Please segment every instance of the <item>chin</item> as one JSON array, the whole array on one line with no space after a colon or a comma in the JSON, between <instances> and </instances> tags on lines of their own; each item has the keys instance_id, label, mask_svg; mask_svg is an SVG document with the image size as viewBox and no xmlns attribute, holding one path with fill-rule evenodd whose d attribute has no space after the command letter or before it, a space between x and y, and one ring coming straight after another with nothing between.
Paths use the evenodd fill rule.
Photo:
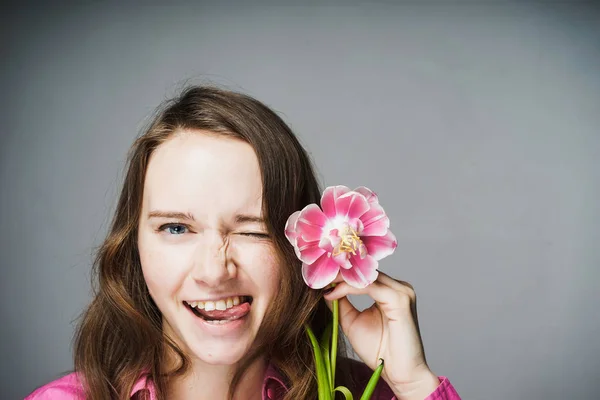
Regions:
<instances>
[{"instance_id":1,"label":"chin","mask_svg":"<svg viewBox=\"0 0 600 400\"><path fill-rule=\"evenodd\" d=\"M190 356L197 359L202 362L212 365L233 365L239 362L247 352L249 346L244 346L240 344L237 344L233 346L229 343L216 343L208 345L196 345L190 348L191 352Z\"/></svg>"}]
</instances>

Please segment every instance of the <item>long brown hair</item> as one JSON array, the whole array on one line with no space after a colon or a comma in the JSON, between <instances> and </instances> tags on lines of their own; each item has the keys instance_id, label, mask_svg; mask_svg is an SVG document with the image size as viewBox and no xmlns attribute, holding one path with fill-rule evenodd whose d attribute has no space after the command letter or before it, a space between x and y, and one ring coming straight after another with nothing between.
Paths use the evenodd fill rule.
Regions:
<instances>
[{"instance_id":1,"label":"long brown hair","mask_svg":"<svg viewBox=\"0 0 600 400\"><path fill-rule=\"evenodd\" d=\"M248 366L263 355L286 377L289 388L285 400L316 398L316 388L312 350L304 331L304 324L308 323L319 336L332 317L319 292L308 288L303 281L299 262L284 235L284 225L289 215L310 203L319 203L320 190L308 155L288 126L269 108L255 99L246 95L212 87L194 86L186 89L177 97L164 104L148 127L134 143L129 154L127 171L111 228L95 259L92 272L94 299L83 314L74 339L74 365L83 382L88 399L128 398L134 384L143 370L147 371L160 399L164 398L170 378L184 374L190 366L188 356L162 331L162 314L150 296L142 274L137 245L137 235L146 169L152 152L179 130L204 130L243 140L253 147L261 169L263 189L263 213L281 265L280 291L265 316L251 351L245 355L232 379L230 398ZM173 351L181 361L177 369L164 372L165 349Z\"/></svg>"}]
</instances>

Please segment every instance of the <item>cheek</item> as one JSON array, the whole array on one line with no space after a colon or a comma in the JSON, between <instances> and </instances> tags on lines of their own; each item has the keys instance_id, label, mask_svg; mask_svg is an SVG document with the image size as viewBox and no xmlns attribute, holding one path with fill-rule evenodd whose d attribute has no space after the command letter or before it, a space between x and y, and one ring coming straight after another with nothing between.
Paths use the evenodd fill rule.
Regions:
<instances>
[{"instance_id":1,"label":"cheek","mask_svg":"<svg viewBox=\"0 0 600 400\"><path fill-rule=\"evenodd\" d=\"M157 302L161 301L158 297L172 293L181 285L186 274L187 257L186 252L176 246L165 244L154 238L145 236L141 236L138 244L140 260L144 277L150 293Z\"/></svg>"},{"instance_id":2,"label":"cheek","mask_svg":"<svg viewBox=\"0 0 600 400\"><path fill-rule=\"evenodd\" d=\"M245 244L237 244L235 247L235 258L238 265L261 290L273 297L275 291L279 286L279 282L281 274L280 269L280 265L272 245L266 244L247 243Z\"/></svg>"}]
</instances>

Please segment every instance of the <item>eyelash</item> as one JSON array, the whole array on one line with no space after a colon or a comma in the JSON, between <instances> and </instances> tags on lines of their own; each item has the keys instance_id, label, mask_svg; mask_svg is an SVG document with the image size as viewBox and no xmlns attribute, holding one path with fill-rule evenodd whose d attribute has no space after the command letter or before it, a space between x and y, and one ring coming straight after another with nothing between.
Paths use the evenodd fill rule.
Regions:
<instances>
[{"instance_id":1,"label":"eyelash","mask_svg":"<svg viewBox=\"0 0 600 400\"><path fill-rule=\"evenodd\" d=\"M265 239L271 237L267 234L254 232L242 232L241 235L246 236L250 236L262 239Z\"/></svg>"},{"instance_id":2,"label":"eyelash","mask_svg":"<svg viewBox=\"0 0 600 400\"><path fill-rule=\"evenodd\" d=\"M167 231L167 229L177 227L182 227L188 231L190 231L190 229L188 225L179 223L168 223L170 224L165 224L160 226L158 229L159 232ZM238 234L245 236L255 237L261 239L265 239L270 237L268 234L255 232L241 232ZM183 233L178 233L176 234L172 233L170 234L174 236L181 235L189 232L185 232Z\"/></svg>"},{"instance_id":3,"label":"eyelash","mask_svg":"<svg viewBox=\"0 0 600 400\"><path fill-rule=\"evenodd\" d=\"M160 226L157 230L161 232L165 231L170 228L178 227L182 227L188 231L190 230L189 226L185 224L177 223L168 223L170 224L165 224ZM175 236L177 235L181 235L188 232L184 232L184 233L172 234L170 234Z\"/></svg>"}]
</instances>

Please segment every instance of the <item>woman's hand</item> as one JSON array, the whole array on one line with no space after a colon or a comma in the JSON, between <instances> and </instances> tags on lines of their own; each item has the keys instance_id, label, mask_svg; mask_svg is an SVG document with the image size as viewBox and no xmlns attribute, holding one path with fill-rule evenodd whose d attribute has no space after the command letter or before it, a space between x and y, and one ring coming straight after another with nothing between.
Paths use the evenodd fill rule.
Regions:
<instances>
[{"instance_id":1,"label":"woman's hand","mask_svg":"<svg viewBox=\"0 0 600 400\"><path fill-rule=\"evenodd\" d=\"M339 321L342 329L357 355L373 370L378 366L380 357L385 362L382 376L394 392L399 400L423 400L440 385L436 375L432 373L426 363L423 346L419 330L416 306L416 293L409 283L396 280L380 271L377 280L363 289L357 289L347 284L338 276L334 290L324 296L330 308L332 300L339 299ZM347 298L347 294L368 295L376 301L371 307L361 312L356 309Z\"/></svg>"}]
</instances>

